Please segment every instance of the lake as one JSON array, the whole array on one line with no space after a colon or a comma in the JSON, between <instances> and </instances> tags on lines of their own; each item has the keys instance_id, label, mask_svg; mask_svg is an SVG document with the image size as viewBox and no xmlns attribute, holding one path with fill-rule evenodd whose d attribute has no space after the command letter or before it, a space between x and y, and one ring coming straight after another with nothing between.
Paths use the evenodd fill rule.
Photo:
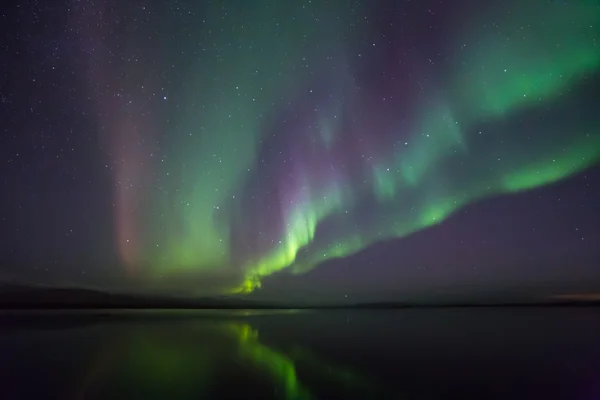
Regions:
<instances>
[{"instance_id":1,"label":"lake","mask_svg":"<svg viewBox=\"0 0 600 400\"><path fill-rule=\"evenodd\" d=\"M347 399L589 399L600 400L600 308L424 308L395 310L245 311L125 311L0 313L0 379L2 399Z\"/></svg>"}]
</instances>

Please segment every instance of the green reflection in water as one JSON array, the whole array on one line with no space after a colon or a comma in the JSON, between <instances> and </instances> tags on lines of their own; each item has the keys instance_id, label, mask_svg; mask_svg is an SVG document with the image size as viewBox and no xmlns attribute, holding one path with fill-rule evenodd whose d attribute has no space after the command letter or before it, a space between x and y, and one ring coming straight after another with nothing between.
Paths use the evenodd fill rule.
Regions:
<instances>
[{"instance_id":1,"label":"green reflection in water","mask_svg":"<svg viewBox=\"0 0 600 400\"><path fill-rule=\"evenodd\" d=\"M317 398L309 387L312 381L317 381L321 390L324 385L342 393L363 392L367 397L375 391L376 386L360 375L346 368L334 365L303 348L295 346L288 351L279 350L260 341L258 331L245 321L205 321L181 324L175 321L165 324L145 324L127 325L126 336L118 329L118 339L109 343L98 355L87 370L78 392L78 398L101 398L114 395L126 388L145 398L169 398L174 399L182 397L221 398L224 392L239 395L245 392L253 397L268 390L268 398L275 397L290 400ZM306 372L305 380L299 376L299 370Z\"/></svg>"}]
</instances>

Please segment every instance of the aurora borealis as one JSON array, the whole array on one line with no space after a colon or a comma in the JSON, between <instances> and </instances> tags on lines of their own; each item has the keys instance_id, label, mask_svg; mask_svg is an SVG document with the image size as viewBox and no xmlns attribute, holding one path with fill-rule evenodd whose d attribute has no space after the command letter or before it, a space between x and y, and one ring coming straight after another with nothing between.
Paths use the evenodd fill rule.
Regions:
<instances>
[{"instance_id":1,"label":"aurora borealis","mask_svg":"<svg viewBox=\"0 0 600 400\"><path fill-rule=\"evenodd\" d=\"M483 2L477 1L308 1L288 2L263 0L210 2L102 1L85 0L44 6L29 18L30 9L14 6L15 15L33 20L18 39L33 49L23 57L39 58L39 78L14 72L4 91L3 103L23 117L11 117L11 131L63 135L59 146L46 145L68 160L57 166L53 156L40 156L40 137L24 142L35 147L27 163L57 178L42 179L14 173L23 163L12 152L5 186L16 198L31 197L27 179L35 180L35 194L68 187L67 201L59 195L37 195L27 219L39 216L45 200L61 210L58 216L73 212L80 243L74 256L58 257L65 266L56 276L73 282L89 279L71 265L86 263L94 265L91 279L138 289L190 294L251 293L280 273L301 276L336 259L350 258L380 242L401 240L444 223L450 217L482 201L514 196L563 182L596 167L600 157L600 4L596 0ZM9 241L9 261L38 259L24 255L24 243L60 241L39 251L44 259L56 257L51 250L72 248L57 238L73 229L63 219L40 233ZM28 85L57 83L39 90L44 106L30 106L35 99L17 94L16 84L27 79ZM25 225L17 212L9 216L9 229ZM403 271L403 254L393 254L395 270ZM16 138L7 147L10 151L26 146ZM37 112L34 124L26 114L36 107ZM53 96L66 99L61 105L52 102ZM541 207L532 200L530 210Z\"/></svg>"}]
</instances>

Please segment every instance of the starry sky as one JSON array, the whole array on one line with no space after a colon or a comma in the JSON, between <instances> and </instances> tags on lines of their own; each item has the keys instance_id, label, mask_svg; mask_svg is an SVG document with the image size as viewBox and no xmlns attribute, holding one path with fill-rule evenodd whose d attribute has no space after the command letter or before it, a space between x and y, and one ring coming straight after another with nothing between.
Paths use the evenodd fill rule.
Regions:
<instances>
[{"instance_id":1,"label":"starry sky","mask_svg":"<svg viewBox=\"0 0 600 400\"><path fill-rule=\"evenodd\" d=\"M595 291L600 285L600 4L595 0L513 0L486 2L475 0L280 1L276 0L179 1L145 0L14 0L2 3L0 61L0 280L183 295L245 294L258 298L284 300L398 300L515 293L539 296Z\"/></svg>"}]
</instances>

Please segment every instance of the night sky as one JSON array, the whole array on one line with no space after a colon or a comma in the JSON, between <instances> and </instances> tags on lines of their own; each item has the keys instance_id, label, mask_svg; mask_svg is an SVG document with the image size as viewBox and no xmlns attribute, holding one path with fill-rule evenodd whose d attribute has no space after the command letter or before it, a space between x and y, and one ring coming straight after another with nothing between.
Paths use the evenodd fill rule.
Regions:
<instances>
[{"instance_id":1,"label":"night sky","mask_svg":"<svg viewBox=\"0 0 600 400\"><path fill-rule=\"evenodd\" d=\"M250 293L250 297L278 300L388 300L523 294L533 297L600 291L600 4L595 0L450 0L322 1L241 0L217 1L138 0L4 1L0 15L0 280L182 295Z\"/></svg>"}]
</instances>

